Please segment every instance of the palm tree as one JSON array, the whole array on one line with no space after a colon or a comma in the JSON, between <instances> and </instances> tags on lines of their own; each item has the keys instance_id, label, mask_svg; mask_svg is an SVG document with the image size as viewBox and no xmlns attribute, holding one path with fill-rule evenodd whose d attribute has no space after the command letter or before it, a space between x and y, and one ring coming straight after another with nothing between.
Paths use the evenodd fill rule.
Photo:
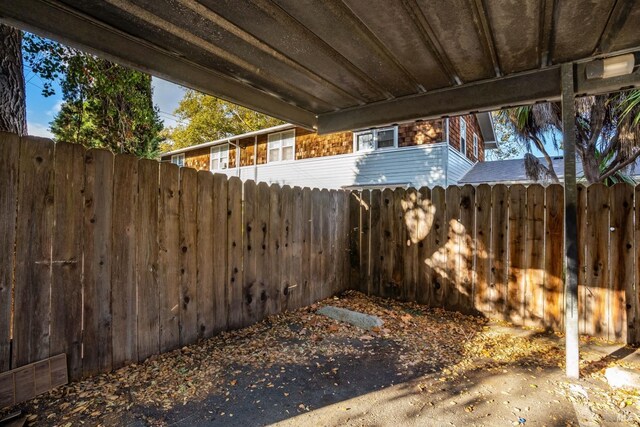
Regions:
<instances>
[{"instance_id":1,"label":"palm tree","mask_svg":"<svg viewBox=\"0 0 640 427\"><path fill-rule=\"evenodd\" d=\"M624 175L626 167L634 163L640 155L640 89L627 92L583 97L576 101L576 151L583 165L584 177L588 183L610 183L627 181ZM525 158L525 166L528 176L536 181L544 178L557 182L558 178L544 143L550 139L557 149L560 145L555 135L562 133L561 110L559 103L543 103L503 110L497 114L509 124L514 136L524 145L528 152ZM543 155L546 165L530 153L534 145Z\"/></svg>"}]
</instances>

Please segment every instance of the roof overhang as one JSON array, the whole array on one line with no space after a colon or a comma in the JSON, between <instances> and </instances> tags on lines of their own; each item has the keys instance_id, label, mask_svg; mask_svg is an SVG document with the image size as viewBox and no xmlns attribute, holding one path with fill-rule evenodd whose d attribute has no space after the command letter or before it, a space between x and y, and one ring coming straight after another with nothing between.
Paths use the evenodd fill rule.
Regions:
<instances>
[{"instance_id":1,"label":"roof overhang","mask_svg":"<svg viewBox=\"0 0 640 427\"><path fill-rule=\"evenodd\" d=\"M586 60L640 49L640 2L629 0L584 1L580 0L514 2L509 0L467 1L392 0L373 8L370 0L251 0L25 0L0 2L0 21L75 46L171 81L193 88L323 133L369 127L412 120L482 112L504 107L560 99L560 63L576 63L575 94L587 94L639 86L639 72L615 79L586 80L584 70Z\"/></svg>"}]
</instances>

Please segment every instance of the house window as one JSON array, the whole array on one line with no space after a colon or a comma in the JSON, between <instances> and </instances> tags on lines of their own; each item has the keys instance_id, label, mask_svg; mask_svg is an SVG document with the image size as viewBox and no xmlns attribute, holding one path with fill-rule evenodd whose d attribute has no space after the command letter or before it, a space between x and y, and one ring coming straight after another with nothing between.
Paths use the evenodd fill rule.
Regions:
<instances>
[{"instance_id":1,"label":"house window","mask_svg":"<svg viewBox=\"0 0 640 427\"><path fill-rule=\"evenodd\" d=\"M220 145L211 147L210 156L210 170L213 171L224 170L228 168L229 152L229 144Z\"/></svg>"},{"instance_id":2,"label":"house window","mask_svg":"<svg viewBox=\"0 0 640 427\"><path fill-rule=\"evenodd\" d=\"M274 162L290 160L294 160L295 148L295 134L294 130L287 131L270 134L268 136L268 143L267 162Z\"/></svg>"},{"instance_id":3,"label":"house window","mask_svg":"<svg viewBox=\"0 0 640 427\"><path fill-rule=\"evenodd\" d=\"M474 156L477 160L478 159L479 147L478 138L477 134L474 133L473 136L473 148Z\"/></svg>"},{"instance_id":4,"label":"house window","mask_svg":"<svg viewBox=\"0 0 640 427\"><path fill-rule=\"evenodd\" d=\"M466 122L461 116L460 121L460 151L464 154L466 155L467 131L467 127Z\"/></svg>"},{"instance_id":5,"label":"house window","mask_svg":"<svg viewBox=\"0 0 640 427\"><path fill-rule=\"evenodd\" d=\"M397 132L397 127L389 127L391 128L376 129L354 133L354 147L355 151L368 151L378 149L393 148L397 147L397 141L398 137Z\"/></svg>"},{"instance_id":6,"label":"house window","mask_svg":"<svg viewBox=\"0 0 640 427\"><path fill-rule=\"evenodd\" d=\"M185 154L183 153L179 154L173 155L171 157L171 163L178 165L180 167L184 167L185 161Z\"/></svg>"}]
</instances>

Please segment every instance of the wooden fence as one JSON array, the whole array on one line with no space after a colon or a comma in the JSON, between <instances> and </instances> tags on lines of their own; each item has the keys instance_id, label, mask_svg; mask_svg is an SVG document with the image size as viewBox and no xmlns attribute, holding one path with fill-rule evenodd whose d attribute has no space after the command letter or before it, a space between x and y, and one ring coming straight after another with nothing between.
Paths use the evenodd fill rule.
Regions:
<instances>
[{"instance_id":1,"label":"wooden fence","mask_svg":"<svg viewBox=\"0 0 640 427\"><path fill-rule=\"evenodd\" d=\"M507 320L516 324L563 330L563 244L564 222L563 190L561 186L481 185L458 187L362 191L354 194L353 222L358 221L360 232L353 238L352 284L364 292L382 296L416 301L436 307L467 312L479 312L490 317ZM614 341L636 343L640 340L638 292L640 287L640 188L620 183L610 188L600 185L579 188L579 239L580 269L579 286L580 332Z\"/></svg>"},{"instance_id":2,"label":"wooden fence","mask_svg":"<svg viewBox=\"0 0 640 427\"><path fill-rule=\"evenodd\" d=\"M0 373L66 352L71 379L106 371L212 336L216 332L253 324L267 315L304 306L346 289L358 289L371 294L414 301L453 310L479 313L519 324L563 330L563 190L561 186L491 186L352 191L336 191L269 185L156 162L37 138L0 135ZM640 187L595 185L579 189L580 277L580 331L614 341L640 342L638 291L640 284Z\"/></svg>"},{"instance_id":3,"label":"wooden fence","mask_svg":"<svg viewBox=\"0 0 640 427\"><path fill-rule=\"evenodd\" d=\"M103 372L209 337L218 331L250 325L270 314L307 305L349 287L348 238L349 195L345 192L261 184L195 170L108 152L37 138L0 134L0 341L0 373L61 353L67 353L70 379Z\"/></svg>"}]
</instances>

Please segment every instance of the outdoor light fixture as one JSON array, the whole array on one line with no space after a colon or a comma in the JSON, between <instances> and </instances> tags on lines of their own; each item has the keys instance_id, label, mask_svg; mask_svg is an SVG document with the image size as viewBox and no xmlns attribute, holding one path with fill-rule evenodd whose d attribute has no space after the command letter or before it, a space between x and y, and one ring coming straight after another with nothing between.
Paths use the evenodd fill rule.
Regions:
<instances>
[{"instance_id":1,"label":"outdoor light fixture","mask_svg":"<svg viewBox=\"0 0 640 427\"><path fill-rule=\"evenodd\" d=\"M636 62L634 53L627 54L593 61L587 64L586 69L586 75L587 79L598 79L615 77L630 74L632 73Z\"/></svg>"}]
</instances>

